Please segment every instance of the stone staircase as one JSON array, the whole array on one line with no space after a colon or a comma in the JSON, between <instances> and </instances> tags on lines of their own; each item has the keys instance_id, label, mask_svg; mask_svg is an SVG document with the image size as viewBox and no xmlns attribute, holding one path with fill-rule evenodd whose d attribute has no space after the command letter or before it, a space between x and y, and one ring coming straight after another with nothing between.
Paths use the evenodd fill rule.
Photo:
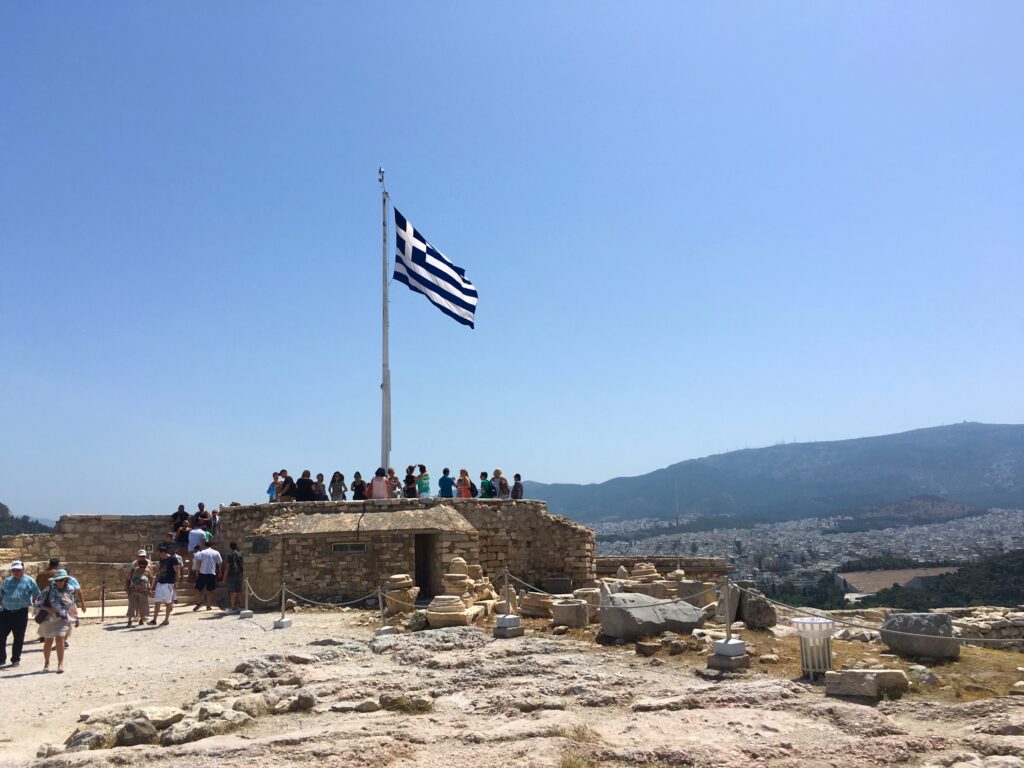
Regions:
<instances>
[{"instance_id":1,"label":"stone staircase","mask_svg":"<svg viewBox=\"0 0 1024 768\"><path fill-rule=\"evenodd\" d=\"M194 585L193 576L187 563L182 570L182 578L177 587L177 600L172 606L172 615L193 610L198 598ZM128 594L122 589L112 589L108 587L103 612L106 620L124 618L127 612L128 602ZM220 582L214 592L211 602L215 609L219 606L226 607L229 603L229 598L226 586ZM85 601L88 611L85 617L96 618L100 616L101 603L99 599ZM151 617L154 604L151 599L150 605ZM165 609L161 607L161 615Z\"/></svg>"}]
</instances>

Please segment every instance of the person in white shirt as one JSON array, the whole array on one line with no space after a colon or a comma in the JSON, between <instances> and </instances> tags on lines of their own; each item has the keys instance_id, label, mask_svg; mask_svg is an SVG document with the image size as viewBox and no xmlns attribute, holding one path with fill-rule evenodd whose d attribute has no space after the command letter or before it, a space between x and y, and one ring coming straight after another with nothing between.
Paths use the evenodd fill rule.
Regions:
<instances>
[{"instance_id":1,"label":"person in white shirt","mask_svg":"<svg viewBox=\"0 0 1024 768\"><path fill-rule=\"evenodd\" d=\"M202 606L205 592L205 600L207 611L212 610L211 600L213 592L222 575L222 558L219 552L213 549L207 540L202 550L196 553L193 557L192 568L198 570L198 575L196 585L199 600L192 611L198 611Z\"/></svg>"}]
</instances>

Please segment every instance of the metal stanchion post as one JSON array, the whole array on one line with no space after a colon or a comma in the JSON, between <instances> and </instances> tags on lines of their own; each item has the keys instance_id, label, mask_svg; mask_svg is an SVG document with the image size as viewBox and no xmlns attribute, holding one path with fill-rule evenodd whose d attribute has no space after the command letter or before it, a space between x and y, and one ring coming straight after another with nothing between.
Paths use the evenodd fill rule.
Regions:
<instances>
[{"instance_id":1,"label":"metal stanchion post","mask_svg":"<svg viewBox=\"0 0 1024 768\"><path fill-rule=\"evenodd\" d=\"M253 617L253 613L249 606L249 601L250 587L247 577L244 581L244 608L239 614L239 618L245 619Z\"/></svg>"},{"instance_id":2,"label":"metal stanchion post","mask_svg":"<svg viewBox=\"0 0 1024 768\"><path fill-rule=\"evenodd\" d=\"M101 586L101 623L105 622L105 613L106 591L106 582L104 579Z\"/></svg>"},{"instance_id":3,"label":"metal stanchion post","mask_svg":"<svg viewBox=\"0 0 1024 768\"><path fill-rule=\"evenodd\" d=\"M386 623L385 618L385 602L383 590L378 586L377 595L379 604L381 625L383 625Z\"/></svg>"},{"instance_id":4,"label":"metal stanchion post","mask_svg":"<svg viewBox=\"0 0 1024 768\"><path fill-rule=\"evenodd\" d=\"M286 586L284 582L281 583L281 618L275 621L273 625L275 629L287 628L291 626L292 620L285 617L286 605Z\"/></svg>"},{"instance_id":5,"label":"metal stanchion post","mask_svg":"<svg viewBox=\"0 0 1024 768\"><path fill-rule=\"evenodd\" d=\"M509 572L507 567L503 568L504 586L504 592L503 597L506 602L507 613L509 614L514 613L511 602L509 598Z\"/></svg>"},{"instance_id":6,"label":"metal stanchion post","mask_svg":"<svg viewBox=\"0 0 1024 768\"><path fill-rule=\"evenodd\" d=\"M726 630L726 642L730 641L732 637L731 629L732 619L730 601L730 585L727 577L723 577L722 584L722 591L724 603Z\"/></svg>"}]
</instances>

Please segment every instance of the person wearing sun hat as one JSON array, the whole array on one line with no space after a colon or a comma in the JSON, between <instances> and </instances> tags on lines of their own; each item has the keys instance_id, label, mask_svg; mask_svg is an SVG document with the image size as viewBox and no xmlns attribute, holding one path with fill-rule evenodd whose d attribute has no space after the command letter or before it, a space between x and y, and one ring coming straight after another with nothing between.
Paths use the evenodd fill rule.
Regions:
<instances>
[{"instance_id":1,"label":"person wearing sun hat","mask_svg":"<svg viewBox=\"0 0 1024 768\"><path fill-rule=\"evenodd\" d=\"M49 670L51 651L55 646L57 651L58 673L64 673L63 665L65 652L64 640L70 629L75 601L75 590L69 583L69 575L64 568L58 570L50 580L50 585L40 596L37 601L37 609L47 616L39 626L39 634L44 640L44 670Z\"/></svg>"},{"instance_id":2,"label":"person wearing sun hat","mask_svg":"<svg viewBox=\"0 0 1024 768\"><path fill-rule=\"evenodd\" d=\"M7 664L6 644L8 635L13 634L11 666L19 666L28 620L29 608L41 592L34 579L26 575L23 562L17 559L10 565L10 576L6 577L0 586L0 667Z\"/></svg>"},{"instance_id":3,"label":"person wearing sun hat","mask_svg":"<svg viewBox=\"0 0 1024 768\"><path fill-rule=\"evenodd\" d=\"M149 564L148 553L144 548L137 551L137 558L125 582L125 589L128 597L127 628L133 627L133 619L137 618L140 627L148 618L149 612L149 594L152 581Z\"/></svg>"}]
</instances>

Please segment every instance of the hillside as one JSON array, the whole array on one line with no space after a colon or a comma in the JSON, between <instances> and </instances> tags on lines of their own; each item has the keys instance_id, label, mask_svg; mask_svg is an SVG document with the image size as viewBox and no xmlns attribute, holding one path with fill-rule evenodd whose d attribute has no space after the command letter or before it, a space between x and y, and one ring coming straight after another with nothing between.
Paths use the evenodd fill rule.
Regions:
<instances>
[{"instance_id":1,"label":"hillside","mask_svg":"<svg viewBox=\"0 0 1024 768\"><path fill-rule=\"evenodd\" d=\"M0 503L0 536L24 533L40 533L52 530L52 527L31 519L27 516L15 517L4 503Z\"/></svg>"},{"instance_id":2,"label":"hillside","mask_svg":"<svg viewBox=\"0 0 1024 768\"><path fill-rule=\"evenodd\" d=\"M860 509L893 504L916 497L931 496L975 507L1024 507L1024 425L999 425L965 423L882 436L828 442L798 443L738 451L680 462L641 476L617 478L596 485L526 483L527 496L547 501L552 512L591 522L642 518L670 518L675 516L675 493L678 486L680 515L713 524L719 521L726 525L834 515Z\"/></svg>"}]
</instances>

